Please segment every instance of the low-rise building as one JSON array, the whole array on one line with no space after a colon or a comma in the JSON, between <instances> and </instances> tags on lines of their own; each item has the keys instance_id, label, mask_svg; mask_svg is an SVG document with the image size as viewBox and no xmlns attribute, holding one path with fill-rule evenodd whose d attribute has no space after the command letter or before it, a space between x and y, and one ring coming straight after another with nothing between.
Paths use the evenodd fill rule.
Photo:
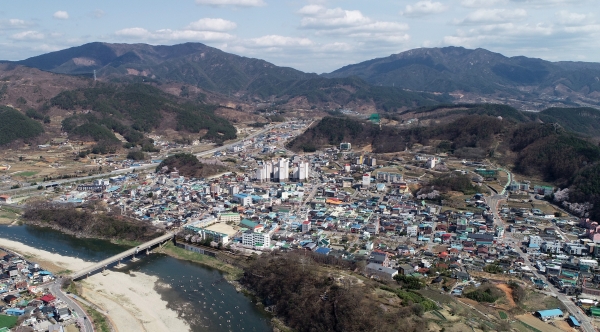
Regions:
<instances>
[{"instance_id":1,"label":"low-rise building","mask_svg":"<svg viewBox=\"0 0 600 332\"><path fill-rule=\"evenodd\" d=\"M374 263L369 263L366 267L366 272L368 275L375 276L383 280L393 280L393 277L398 274L398 270L392 268L386 267L382 265Z\"/></svg>"}]
</instances>

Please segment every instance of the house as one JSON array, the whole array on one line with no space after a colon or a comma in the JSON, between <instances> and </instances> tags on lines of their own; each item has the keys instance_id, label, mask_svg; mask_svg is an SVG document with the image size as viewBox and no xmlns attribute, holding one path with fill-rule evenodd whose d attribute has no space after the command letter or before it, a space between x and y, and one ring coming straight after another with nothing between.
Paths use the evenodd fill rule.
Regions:
<instances>
[{"instance_id":1,"label":"house","mask_svg":"<svg viewBox=\"0 0 600 332\"><path fill-rule=\"evenodd\" d=\"M470 276L468 272L457 271L453 271L452 274L452 278L457 279L463 281L468 281L470 280Z\"/></svg>"},{"instance_id":2,"label":"house","mask_svg":"<svg viewBox=\"0 0 600 332\"><path fill-rule=\"evenodd\" d=\"M398 274L398 270L380 265L380 264L373 263L369 263L366 267L366 272L368 275L375 276L381 279L386 280L393 280L393 277Z\"/></svg>"},{"instance_id":3,"label":"house","mask_svg":"<svg viewBox=\"0 0 600 332\"><path fill-rule=\"evenodd\" d=\"M381 265L386 267L390 267L390 262L388 253L380 251L373 251L370 257L369 258L369 262Z\"/></svg>"},{"instance_id":4,"label":"house","mask_svg":"<svg viewBox=\"0 0 600 332\"><path fill-rule=\"evenodd\" d=\"M331 251L331 249L330 248L320 247L314 251L315 253L327 256Z\"/></svg>"},{"instance_id":5,"label":"house","mask_svg":"<svg viewBox=\"0 0 600 332\"><path fill-rule=\"evenodd\" d=\"M12 198L10 196L6 195L0 195L0 203L4 203L11 204L12 202Z\"/></svg>"},{"instance_id":6,"label":"house","mask_svg":"<svg viewBox=\"0 0 600 332\"><path fill-rule=\"evenodd\" d=\"M16 296L12 295L7 295L4 299L3 298L4 302L10 305L15 304L17 301L18 303L18 298Z\"/></svg>"},{"instance_id":7,"label":"house","mask_svg":"<svg viewBox=\"0 0 600 332\"><path fill-rule=\"evenodd\" d=\"M536 311L534 315L545 321L552 319L555 319L563 316L563 312L560 309L556 308L557 309L544 310Z\"/></svg>"},{"instance_id":8,"label":"house","mask_svg":"<svg viewBox=\"0 0 600 332\"><path fill-rule=\"evenodd\" d=\"M398 270L401 275L409 275L413 273L414 273L414 267L410 265L406 264L403 264L399 266Z\"/></svg>"},{"instance_id":9,"label":"house","mask_svg":"<svg viewBox=\"0 0 600 332\"><path fill-rule=\"evenodd\" d=\"M67 320L71 318L71 313L69 309L67 308L61 308L56 310L55 311L55 315L58 319L59 321L63 321Z\"/></svg>"},{"instance_id":10,"label":"house","mask_svg":"<svg viewBox=\"0 0 600 332\"><path fill-rule=\"evenodd\" d=\"M11 308L5 311L6 314L12 316L20 316L24 314L26 312L22 309L16 308Z\"/></svg>"}]
</instances>

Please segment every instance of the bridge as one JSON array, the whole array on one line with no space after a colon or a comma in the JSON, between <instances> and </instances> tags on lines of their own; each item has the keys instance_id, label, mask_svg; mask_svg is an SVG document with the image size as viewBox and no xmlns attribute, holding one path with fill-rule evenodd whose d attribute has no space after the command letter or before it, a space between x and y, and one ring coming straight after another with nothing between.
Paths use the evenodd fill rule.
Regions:
<instances>
[{"instance_id":1,"label":"bridge","mask_svg":"<svg viewBox=\"0 0 600 332\"><path fill-rule=\"evenodd\" d=\"M155 246L163 243L168 241L176 235L173 233L168 233L159 237L149 241L136 247L125 251L121 253L101 261L71 275L71 280L76 280L81 278L90 276L92 274L105 269L109 266L113 264L118 262L120 264L121 261L129 257L135 260L135 255L145 250L147 255L150 249Z\"/></svg>"}]
</instances>

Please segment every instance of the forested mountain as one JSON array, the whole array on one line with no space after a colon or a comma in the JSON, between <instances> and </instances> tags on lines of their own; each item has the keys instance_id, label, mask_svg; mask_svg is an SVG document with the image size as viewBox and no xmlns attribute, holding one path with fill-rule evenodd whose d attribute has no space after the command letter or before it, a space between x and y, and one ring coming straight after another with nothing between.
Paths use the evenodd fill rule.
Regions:
<instances>
[{"instance_id":1,"label":"forested mountain","mask_svg":"<svg viewBox=\"0 0 600 332\"><path fill-rule=\"evenodd\" d=\"M566 62L553 62L521 56L509 57L482 49L467 49L460 47L446 47L444 48L421 48L346 66L322 76L330 78L338 78L356 76L373 85L394 86L415 91L438 92L445 93L458 92L519 98L524 100L540 98L549 101L561 101L567 104L575 102L598 104L600 100L600 63Z\"/></svg>"},{"instance_id":2,"label":"forested mountain","mask_svg":"<svg viewBox=\"0 0 600 332\"><path fill-rule=\"evenodd\" d=\"M144 44L115 44L96 42L45 54L17 62L15 63L56 73L75 75L83 74L91 76L95 70L98 77L117 78L128 76L140 76L150 80L183 82L209 90L225 93L232 93L245 90L253 83L258 82L260 87L285 81L303 79L317 76L313 74L309 74L290 68L276 66L263 60L243 57L221 51L200 43L188 43L169 46L155 46Z\"/></svg>"},{"instance_id":3,"label":"forested mountain","mask_svg":"<svg viewBox=\"0 0 600 332\"><path fill-rule=\"evenodd\" d=\"M306 97L309 102L332 105L344 105L349 102L374 103L379 107L392 108L421 106L453 101L449 96L437 96L425 93L414 93L397 88L373 87L360 79L328 80L315 74L305 73L291 68L278 66L260 59L249 58L227 53L200 43L188 43L169 46L153 46L145 44L115 44L95 42L41 55L13 63L61 74L92 76L95 70L98 78L105 80L133 82L151 82L162 83L175 82L187 84L208 91L220 93L229 96L233 94L245 100L277 98L284 102L296 97Z\"/></svg>"}]
</instances>

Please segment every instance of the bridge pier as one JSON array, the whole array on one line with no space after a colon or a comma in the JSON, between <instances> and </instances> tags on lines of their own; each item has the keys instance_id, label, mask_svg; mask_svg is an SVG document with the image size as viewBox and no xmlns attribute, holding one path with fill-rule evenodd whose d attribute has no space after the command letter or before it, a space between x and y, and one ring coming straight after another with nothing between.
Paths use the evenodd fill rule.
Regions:
<instances>
[{"instance_id":1,"label":"bridge pier","mask_svg":"<svg viewBox=\"0 0 600 332\"><path fill-rule=\"evenodd\" d=\"M131 261L134 262L136 262L140 260L141 259L138 259L135 255L134 253L132 256L132 257Z\"/></svg>"},{"instance_id":2,"label":"bridge pier","mask_svg":"<svg viewBox=\"0 0 600 332\"><path fill-rule=\"evenodd\" d=\"M146 250L146 255L149 255L150 253L150 251L148 247Z\"/></svg>"},{"instance_id":3,"label":"bridge pier","mask_svg":"<svg viewBox=\"0 0 600 332\"><path fill-rule=\"evenodd\" d=\"M121 259L117 262L119 263L114 267L118 269L119 269L127 266L124 264L122 264L122 260Z\"/></svg>"}]
</instances>

